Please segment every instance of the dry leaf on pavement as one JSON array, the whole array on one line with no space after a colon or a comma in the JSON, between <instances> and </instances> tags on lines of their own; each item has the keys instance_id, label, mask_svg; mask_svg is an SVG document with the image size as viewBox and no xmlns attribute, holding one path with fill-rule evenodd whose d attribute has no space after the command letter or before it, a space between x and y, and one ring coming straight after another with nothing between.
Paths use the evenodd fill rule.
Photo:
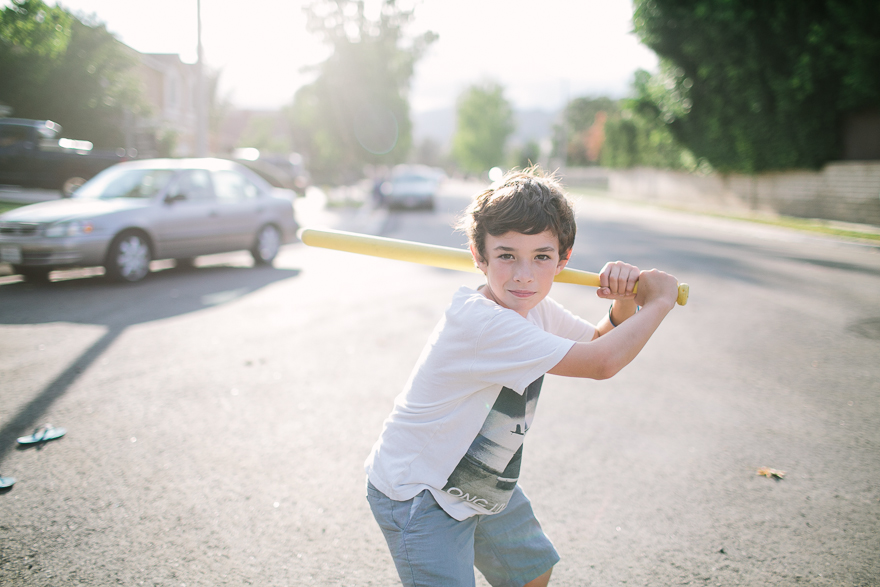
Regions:
<instances>
[{"instance_id":1,"label":"dry leaf on pavement","mask_svg":"<svg viewBox=\"0 0 880 587\"><path fill-rule=\"evenodd\" d=\"M757 470L757 474L760 475L765 476L769 478L774 478L781 479L785 476L785 471L781 471L766 467L762 467Z\"/></svg>"}]
</instances>

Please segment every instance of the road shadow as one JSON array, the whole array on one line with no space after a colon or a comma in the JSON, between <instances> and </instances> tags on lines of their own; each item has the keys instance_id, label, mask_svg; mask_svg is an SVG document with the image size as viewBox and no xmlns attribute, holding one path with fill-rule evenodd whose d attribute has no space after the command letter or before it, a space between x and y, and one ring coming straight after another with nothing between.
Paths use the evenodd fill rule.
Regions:
<instances>
[{"instance_id":1,"label":"road shadow","mask_svg":"<svg viewBox=\"0 0 880 587\"><path fill-rule=\"evenodd\" d=\"M88 348L61 373L7 421L0 430L0 463L16 443L16 438L32 429L50 408L72 385L113 343L130 326L175 317L242 298L278 281L299 276L299 270L270 267L210 266L185 269L169 269L151 273L144 281L134 284L115 283L103 276L57 281L49 284L11 283L0 286L0 325L31 325L63 322L103 326L107 329L104 335Z\"/></svg>"},{"instance_id":2,"label":"road shadow","mask_svg":"<svg viewBox=\"0 0 880 587\"><path fill-rule=\"evenodd\" d=\"M843 271L859 273L871 276L880 276L880 268L833 260L809 258L790 257L792 260L800 262L823 267L833 269L838 269Z\"/></svg>"}]
</instances>

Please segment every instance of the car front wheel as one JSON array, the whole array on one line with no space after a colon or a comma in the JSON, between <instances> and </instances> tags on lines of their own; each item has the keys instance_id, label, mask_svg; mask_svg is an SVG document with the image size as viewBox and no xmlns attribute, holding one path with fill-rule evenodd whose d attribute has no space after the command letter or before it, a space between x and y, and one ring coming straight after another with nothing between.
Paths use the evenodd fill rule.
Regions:
<instances>
[{"instance_id":1,"label":"car front wheel","mask_svg":"<svg viewBox=\"0 0 880 587\"><path fill-rule=\"evenodd\" d=\"M261 228L256 237L251 253L256 264L260 265L271 264L277 255L281 245L281 234L277 227L270 225L266 225Z\"/></svg>"},{"instance_id":2,"label":"car front wheel","mask_svg":"<svg viewBox=\"0 0 880 587\"><path fill-rule=\"evenodd\" d=\"M106 269L109 276L119 281L134 282L142 280L149 272L149 266L151 259L151 251L149 243L143 234L136 232L126 232L119 235L111 244L108 254Z\"/></svg>"}]
</instances>

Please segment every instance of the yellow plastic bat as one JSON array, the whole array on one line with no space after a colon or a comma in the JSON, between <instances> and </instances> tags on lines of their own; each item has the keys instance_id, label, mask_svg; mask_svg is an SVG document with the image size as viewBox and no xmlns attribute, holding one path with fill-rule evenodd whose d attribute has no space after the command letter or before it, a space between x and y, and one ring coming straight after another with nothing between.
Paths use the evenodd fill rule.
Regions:
<instances>
[{"instance_id":1,"label":"yellow plastic bat","mask_svg":"<svg viewBox=\"0 0 880 587\"><path fill-rule=\"evenodd\" d=\"M306 245L390 259L422 264L442 268L470 272L480 272L475 266L471 253L467 250L341 231L305 228L300 230L299 237ZM580 270L565 268L555 277L554 281L596 287L600 287L599 274ZM681 307L687 303L689 295L689 286L685 283L679 283L677 302Z\"/></svg>"}]
</instances>

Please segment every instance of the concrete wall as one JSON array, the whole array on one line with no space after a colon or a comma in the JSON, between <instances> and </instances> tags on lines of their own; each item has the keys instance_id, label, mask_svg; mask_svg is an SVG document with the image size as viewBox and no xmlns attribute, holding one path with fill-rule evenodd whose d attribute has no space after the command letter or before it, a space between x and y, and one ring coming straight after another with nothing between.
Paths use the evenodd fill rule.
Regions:
<instances>
[{"instance_id":1,"label":"concrete wall","mask_svg":"<svg viewBox=\"0 0 880 587\"><path fill-rule=\"evenodd\" d=\"M791 171L768 173L754 176L713 174L704 176L646 168L623 170L611 170L599 168L567 169L562 177L568 187L602 187L603 178L609 192L620 197L667 204L703 210L714 210L738 213L754 211L809 218L816 218L875 225L880 226L880 162L839 162L830 164L819 171Z\"/></svg>"}]
</instances>

